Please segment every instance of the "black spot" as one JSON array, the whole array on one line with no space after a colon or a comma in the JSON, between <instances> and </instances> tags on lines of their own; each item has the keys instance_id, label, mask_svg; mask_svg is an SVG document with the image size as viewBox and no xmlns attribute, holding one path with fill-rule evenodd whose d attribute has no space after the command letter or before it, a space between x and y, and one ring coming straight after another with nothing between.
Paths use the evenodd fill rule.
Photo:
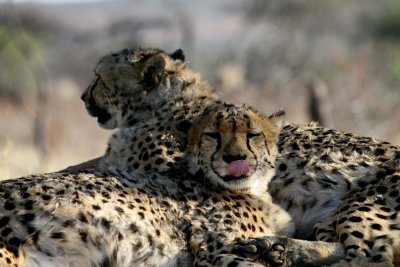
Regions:
<instances>
[{"instance_id":1,"label":"black spot","mask_svg":"<svg viewBox=\"0 0 400 267\"><path fill-rule=\"evenodd\" d=\"M35 215L32 213L25 213L27 214L22 214L20 218L21 218L21 222L25 223L25 224L30 222L34 220L33 219L35 218Z\"/></svg>"},{"instance_id":2,"label":"black spot","mask_svg":"<svg viewBox=\"0 0 400 267\"><path fill-rule=\"evenodd\" d=\"M311 148L312 146L309 144L305 144L303 145L304 149L308 149L307 150Z\"/></svg>"},{"instance_id":3,"label":"black spot","mask_svg":"<svg viewBox=\"0 0 400 267\"><path fill-rule=\"evenodd\" d=\"M364 207L366 206L358 208L359 211L368 212L372 210L368 207Z\"/></svg>"},{"instance_id":4,"label":"black spot","mask_svg":"<svg viewBox=\"0 0 400 267\"><path fill-rule=\"evenodd\" d=\"M380 224L374 223L371 225L371 228L375 230L379 230L379 232L382 228L382 226Z\"/></svg>"},{"instance_id":5,"label":"black spot","mask_svg":"<svg viewBox=\"0 0 400 267\"><path fill-rule=\"evenodd\" d=\"M398 175L394 175L390 178L390 182L393 184L395 184L400 180L400 176Z\"/></svg>"},{"instance_id":6,"label":"black spot","mask_svg":"<svg viewBox=\"0 0 400 267\"><path fill-rule=\"evenodd\" d=\"M79 217L79 220L83 223L88 223L88 219L86 217L83 213L80 213L78 219Z\"/></svg>"},{"instance_id":7,"label":"black spot","mask_svg":"<svg viewBox=\"0 0 400 267\"><path fill-rule=\"evenodd\" d=\"M377 204L379 205L383 205L382 206L386 205L386 203L385 199L379 199L373 202Z\"/></svg>"},{"instance_id":8,"label":"black spot","mask_svg":"<svg viewBox=\"0 0 400 267\"><path fill-rule=\"evenodd\" d=\"M354 216L350 217L348 220L351 222L361 222L362 220L362 218Z\"/></svg>"},{"instance_id":9,"label":"black spot","mask_svg":"<svg viewBox=\"0 0 400 267\"><path fill-rule=\"evenodd\" d=\"M337 223L340 224L341 224L347 221L347 218L343 217L340 219L339 219Z\"/></svg>"},{"instance_id":10,"label":"black spot","mask_svg":"<svg viewBox=\"0 0 400 267\"><path fill-rule=\"evenodd\" d=\"M379 247L379 251L381 252L385 252L386 250L386 246L382 245L384 246Z\"/></svg>"},{"instance_id":11,"label":"black spot","mask_svg":"<svg viewBox=\"0 0 400 267\"><path fill-rule=\"evenodd\" d=\"M130 228L131 232L134 233L138 232L139 230L139 229L136 224L132 223L129 228Z\"/></svg>"},{"instance_id":12,"label":"black spot","mask_svg":"<svg viewBox=\"0 0 400 267\"><path fill-rule=\"evenodd\" d=\"M387 192L387 187L383 186L380 186L376 187L376 192L380 194L383 194Z\"/></svg>"},{"instance_id":13,"label":"black spot","mask_svg":"<svg viewBox=\"0 0 400 267\"><path fill-rule=\"evenodd\" d=\"M7 227L5 228L1 231L1 235L4 237L8 236L12 231L10 228Z\"/></svg>"},{"instance_id":14,"label":"black spot","mask_svg":"<svg viewBox=\"0 0 400 267\"><path fill-rule=\"evenodd\" d=\"M354 231L350 234L353 235L353 236L361 239L365 236L360 232L358 231Z\"/></svg>"},{"instance_id":15,"label":"black spot","mask_svg":"<svg viewBox=\"0 0 400 267\"><path fill-rule=\"evenodd\" d=\"M389 229L394 230L400 230L400 223L398 224L391 224L389 227Z\"/></svg>"},{"instance_id":16,"label":"black spot","mask_svg":"<svg viewBox=\"0 0 400 267\"><path fill-rule=\"evenodd\" d=\"M15 204L11 202L7 201L4 205L4 208L7 210L13 210L15 208Z\"/></svg>"},{"instance_id":17,"label":"black spot","mask_svg":"<svg viewBox=\"0 0 400 267\"><path fill-rule=\"evenodd\" d=\"M20 239L16 238L17 237L13 237L7 242L12 246L18 247L19 246L21 242Z\"/></svg>"},{"instance_id":18,"label":"black spot","mask_svg":"<svg viewBox=\"0 0 400 267\"><path fill-rule=\"evenodd\" d=\"M42 195L42 199L45 201L47 201L51 200L52 197L49 195Z\"/></svg>"},{"instance_id":19,"label":"black spot","mask_svg":"<svg viewBox=\"0 0 400 267\"><path fill-rule=\"evenodd\" d=\"M95 210L101 210L101 207L98 205L92 205L92 208Z\"/></svg>"},{"instance_id":20,"label":"black spot","mask_svg":"<svg viewBox=\"0 0 400 267\"><path fill-rule=\"evenodd\" d=\"M380 207L380 211L381 210L385 212L389 212L392 210L390 208L386 207Z\"/></svg>"},{"instance_id":21,"label":"black spot","mask_svg":"<svg viewBox=\"0 0 400 267\"><path fill-rule=\"evenodd\" d=\"M374 247L374 242L367 240L362 241L370 248L368 249L372 249L373 245Z\"/></svg>"},{"instance_id":22,"label":"black spot","mask_svg":"<svg viewBox=\"0 0 400 267\"><path fill-rule=\"evenodd\" d=\"M382 179L388 174L384 171L379 171L380 172L377 172L376 176L378 179Z\"/></svg>"},{"instance_id":23,"label":"black spot","mask_svg":"<svg viewBox=\"0 0 400 267\"><path fill-rule=\"evenodd\" d=\"M10 219L8 216L4 216L6 217L2 217L0 220L0 228L4 227L5 226L9 223Z\"/></svg>"},{"instance_id":24,"label":"black spot","mask_svg":"<svg viewBox=\"0 0 400 267\"><path fill-rule=\"evenodd\" d=\"M142 212L138 212L139 217L143 220L145 217L144 213Z\"/></svg>"},{"instance_id":25,"label":"black spot","mask_svg":"<svg viewBox=\"0 0 400 267\"><path fill-rule=\"evenodd\" d=\"M234 261L230 262L227 266L228 267L236 267L240 264L236 261Z\"/></svg>"},{"instance_id":26,"label":"black spot","mask_svg":"<svg viewBox=\"0 0 400 267\"><path fill-rule=\"evenodd\" d=\"M64 233L60 232L56 232L51 234L51 238L56 239L63 239L65 237Z\"/></svg>"},{"instance_id":27,"label":"black spot","mask_svg":"<svg viewBox=\"0 0 400 267\"><path fill-rule=\"evenodd\" d=\"M374 152L374 153L376 156L380 156L384 154L385 152L385 150L381 148L377 148Z\"/></svg>"},{"instance_id":28,"label":"black spot","mask_svg":"<svg viewBox=\"0 0 400 267\"><path fill-rule=\"evenodd\" d=\"M399 191L395 190L394 190L390 192L389 196L393 198L397 197L399 195Z\"/></svg>"},{"instance_id":29,"label":"black spot","mask_svg":"<svg viewBox=\"0 0 400 267\"><path fill-rule=\"evenodd\" d=\"M359 202L365 202L366 201L366 197L362 197L364 196L357 198L356 201Z\"/></svg>"},{"instance_id":30,"label":"black spot","mask_svg":"<svg viewBox=\"0 0 400 267\"><path fill-rule=\"evenodd\" d=\"M387 218L387 216L379 214L376 214L376 218L377 217L381 219L386 220Z\"/></svg>"},{"instance_id":31,"label":"black spot","mask_svg":"<svg viewBox=\"0 0 400 267\"><path fill-rule=\"evenodd\" d=\"M291 184L292 182L293 184L294 178L290 178L288 179L284 182L284 186L287 186Z\"/></svg>"},{"instance_id":32,"label":"black spot","mask_svg":"<svg viewBox=\"0 0 400 267\"><path fill-rule=\"evenodd\" d=\"M151 169L151 164L147 164L144 168L145 171L150 171Z\"/></svg>"},{"instance_id":33,"label":"black spot","mask_svg":"<svg viewBox=\"0 0 400 267\"><path fill-rule=\"evenodd\" d=\"M104 228L108 230L110 227L110 221L106 220L108 219L102 218L101 220L101 224Z\"/></svg>"},{"instance_id":34,"label":"black spot","mask_svg":"<svg viewBox=\"0 0 400 267\"><path fill-rule=\"evenodd\" d=\"M65 194L65 190L60 190L55 193L58 195L64 195ZM92 186L94 185L90 184L85 187L90 190L94 187ZM92 188L89 188L90 187Z\"/></svg>"},{"instance_id":35,"label":"black spot","mask_svg":"<svg viewBox=\"0 0 400 267\"><path fill-rule=\"evenodd\" d=\"M382 260L382 256L380 255L376 255L372 257L372 259L374 262L378 262Z\"/></svg>"},{"instance_id":36,"label":"black spot","mask_svg":"<svg viewBox=\"0 0 400 267\"><path fill-rule=\"evenodd\" d=\"M341 234L339 239L341 243L345 243L343 242L348 238L348 234L346 233L342 233L344 234Z\"/></svg>"},{"instance_id":37,"label":"black spot","mask_svg":"<svg viewBox=\"0 0 400 267\"><path fill-rule=\"evenodd\" d=\"M300 149L297 143L295 143L291 145L292 150L296 150L296 151Z\"/></svg>"},{"instance_id":38,"label":"black spot","mask_svg":"<svg viewBox=\"0 0 400 267\"><path fill-rule=\"evenodd\" d=\"M119 214L123 214L124 213L124 209L120 207L115 207L115 209Z\"/></svg>"},{"instance_id":39,"label":"black spot","mask_svg":"<svg viewBox=\"0 0 400 267\"><path fill-rule=\"evenodd\" d=\"M164 159L160 158L158 158L155 162L155 164L159 165L163 163L164 163Z\"/></svg>"},{"instance_id":40,"label":"black spot","mask_svg":"<svg viewBox=\"0 0 400 267\"><path fill-rule=\"evenodd\" d=\"M341 207L339 211L340 212L341 212L345 211L349 209L349 205L344 205L346 206Z\"/></svg>"},{"instance_id":41,"label":"black spot","mask_svg":"<svg viewBox=\"0 0 400 267\"><path fill-rule=\"evenodd\" d=\"M283 172L287 170L287 165L283 163L281 164L280 164L278 168L279 170L279 171Z\"/></svg>"}]
</instances>

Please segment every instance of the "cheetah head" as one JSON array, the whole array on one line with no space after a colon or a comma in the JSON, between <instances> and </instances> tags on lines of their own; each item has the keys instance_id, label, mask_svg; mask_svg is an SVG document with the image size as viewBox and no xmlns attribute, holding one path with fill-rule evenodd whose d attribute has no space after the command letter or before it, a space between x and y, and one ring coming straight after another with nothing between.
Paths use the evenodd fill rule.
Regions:
<instances>
[{"instance_id":1,"label":"cheetah head","mask_svg":"<svg viewBox=\"0 0 400 267\"><path fill-rule=\"evenodd\" d=\"M233 190L249 189L253 192L265 192L269 181L275 173L274 168L274 164L277 153L277 147L276 142L284 121L284 112L280 111L268 117L263 115L249 107L226 104L222 104L206 109L204 113L194 120L188 131L187 156L190 172L195 174L202 173L209 179L211 183Z\"/></svg>"},{"instance_id":2,"label":"cheetah head","mask_svg":"<svg viewBox=\"0 0 400 267\"><path fill-rule=\"evenodd\" d=\"M162 83L163 78L168 71L173 70L184 64L184 55L181 49L177 49L174 53L168 54L160 50L154 49L140 49L130 50L126 49L119 52L108 55L102 58L97 65L94 71L95 77L90 85L83 93L81 98L85 103L85 107L90 115L97 118L98 124L103 128L109 129L120 128L134 125L136 122L145 120L151 117L153 113L153 103L156 97L153 92L161 93L159 89L163 88Z\"/></svg>"}]
</instances>

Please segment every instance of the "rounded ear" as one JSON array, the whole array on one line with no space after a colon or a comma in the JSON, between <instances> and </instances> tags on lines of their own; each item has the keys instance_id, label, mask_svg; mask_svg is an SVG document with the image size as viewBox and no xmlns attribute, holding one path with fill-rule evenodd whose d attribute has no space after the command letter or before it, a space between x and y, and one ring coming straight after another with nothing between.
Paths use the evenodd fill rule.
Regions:
<instances>
[{"instance_id":1,"label":"rounded ear","mask_svg":"<svg viewBox=\"0 0 400 267\"><path fill-rule=\"evenodd\" d=\"M164 58L160 55L154 55L146 60L144 63L143 74L143 80L146 85L146 89L148 88L149 90L153 89L156 86L161 82L162 77L165 67L165 62Z\"/></svg>"},{"instance_id":2,"label":"rounded ear","mask_svg":"<svg viewBox=\"0 0 400 267\"><path fill-rule=\"evenodd\" d=\"M277 131L279 133L283 127L285 119L285 112L284 110L280 110L272 114L268 117L269 121L273 124Z\"/></svg>"},{"instance_id":3,"label":"rounded ear","mask_svg":"<svg viewBox=\"0 0 400 267\"><path fill-rule=\"evenodd\" d=\"M182 49L178 49L172 53L169 54L170 57L175 60L181 60L183 62L185 61L185 57L184 53Z\"/></svg>"}]
</instances>

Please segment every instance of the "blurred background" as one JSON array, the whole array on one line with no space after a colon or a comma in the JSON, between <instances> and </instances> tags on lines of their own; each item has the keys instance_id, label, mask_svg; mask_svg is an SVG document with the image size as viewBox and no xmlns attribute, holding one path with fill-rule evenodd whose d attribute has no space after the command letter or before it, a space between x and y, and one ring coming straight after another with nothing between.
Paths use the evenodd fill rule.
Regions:
<instances>
[{"instance_id":1,"label":"blurred background","mask_svg":"<svg viewBox=\"0 0 400 267\"><path fill-rule=\"evenodd\" d=\"M88 116L79 96L93 78L92 71L100 56L129 47L157 47L169 51L182 48L192 69L200 72L220 93L227 101L250 104L266 114L283 107L286 111L288 120L300 124L315 120L324 126L370 136L400 144L400 0L328 0L219 0L186 1L182 0L148 0L70 1L66 0L28 1L0 1L0 178L16 177L33 173L55 171L103 155L110 132L98 127L95 119Z\"/></svg>"}]
</instances>

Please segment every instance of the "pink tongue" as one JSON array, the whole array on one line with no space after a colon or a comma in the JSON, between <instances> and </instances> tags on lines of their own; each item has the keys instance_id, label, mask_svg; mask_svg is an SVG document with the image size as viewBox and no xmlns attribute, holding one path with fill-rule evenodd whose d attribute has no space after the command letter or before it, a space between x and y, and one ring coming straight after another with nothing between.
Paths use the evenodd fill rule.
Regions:
<instances>
[{"instance_id":1,"label":"pink tongue","mask_svg":"<svg viewBox=\"0 0 400 267\"><path fill-rule=\"evenodd\" d=\"M227 176L231 176L238 177L243 176L248 174L250 170L248 165L246 161L244 160L237 160L232 162L227 166L226 173Z\"/></svg>"}]
</instances>

